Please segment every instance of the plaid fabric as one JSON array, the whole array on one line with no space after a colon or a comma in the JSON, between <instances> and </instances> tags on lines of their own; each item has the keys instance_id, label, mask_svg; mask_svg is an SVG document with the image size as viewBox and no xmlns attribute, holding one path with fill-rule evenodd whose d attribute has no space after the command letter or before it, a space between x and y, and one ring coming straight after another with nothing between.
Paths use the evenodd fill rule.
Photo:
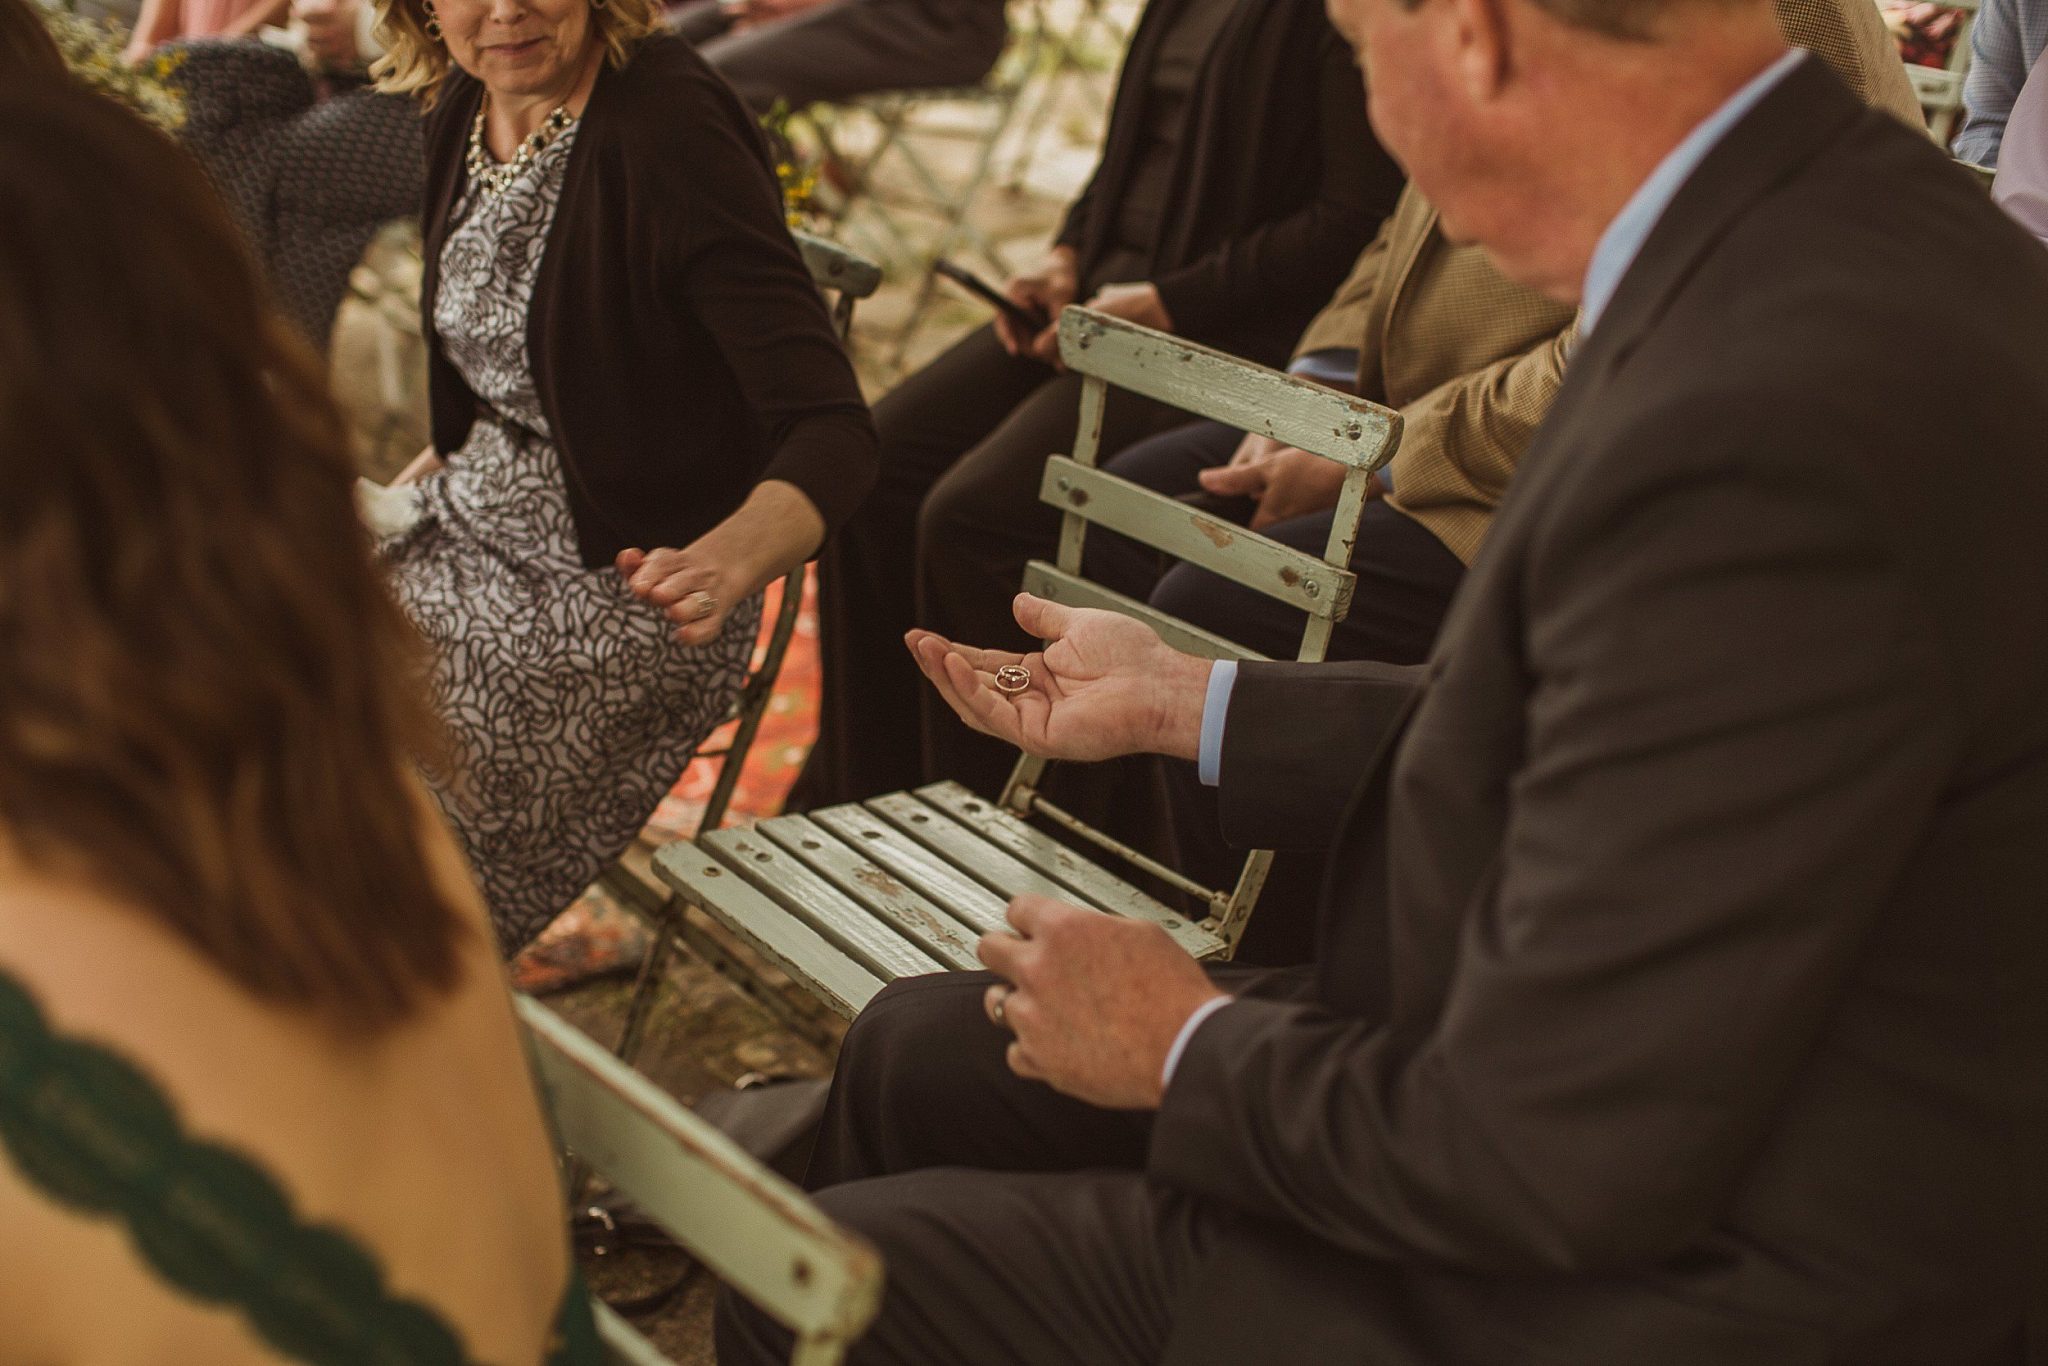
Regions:
<instances>
[{"instance_id":1,"label":"plaid fabric","mask_svg":"<svg viewBox=\"0 0 2048 1366\"><path fill-rule=\"evenodd\" d=\"M1571 345L1574 310L1500 277L1477 247L1449 245L1438 232L1436 211L1410 186L1337 295L1304 333L1297 355L1338 346L1360 348L1360 393L1403 412L1405 430L1392 467L1392 505L1421 523L1469 565L1519 460L1555 397ZM1924 123L1895 46L1876 8L1866 0L1777 0L1777 14L1790 42L1817 54L1861 97L1918 128Z\"/></svg>"}]
</instances>

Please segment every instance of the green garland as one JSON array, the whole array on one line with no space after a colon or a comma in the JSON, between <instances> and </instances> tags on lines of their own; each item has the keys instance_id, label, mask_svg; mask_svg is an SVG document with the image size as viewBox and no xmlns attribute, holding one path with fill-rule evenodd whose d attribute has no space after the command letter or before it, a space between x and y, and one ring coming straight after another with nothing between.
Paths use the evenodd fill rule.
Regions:
<instances>
[{"instance_id":1,"label":"green garland","mask_svg":"<svg viewBox=\"0 0 2048 1366\"><path fill-rule=\"evenodd\" d=\"M175 132L187 119L184 93L172 78L182 57L159 54L131 67L121 58L127 34L112 22L94 23L68 11L38 6L58 49L73 72L89 86L113 98L165 132Z\"/></svg>"}]
</instances>

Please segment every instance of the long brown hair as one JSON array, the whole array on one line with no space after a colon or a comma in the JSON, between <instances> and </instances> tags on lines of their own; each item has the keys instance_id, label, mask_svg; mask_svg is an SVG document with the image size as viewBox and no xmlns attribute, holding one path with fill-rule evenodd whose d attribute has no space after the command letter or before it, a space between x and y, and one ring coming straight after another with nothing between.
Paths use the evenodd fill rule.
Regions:
<instances>
[{"instance_id":1,"label":"long brown hair","mask_svg":"<svg viewBox=\"0 0 2048 1366\"><path fill-rule=\"evenodd\" d=\"M33 865L94 882L164 923L251 992L359 1027L390 1026L459 978L459 937L472 932L435 878L408 758L434 746L418 641L379 579L354 510L346 433L312 354L270 308L225 211L185 152L113 104L65 81L0 88L0 649L0 831Z\"/></svg>"}]
</instances>

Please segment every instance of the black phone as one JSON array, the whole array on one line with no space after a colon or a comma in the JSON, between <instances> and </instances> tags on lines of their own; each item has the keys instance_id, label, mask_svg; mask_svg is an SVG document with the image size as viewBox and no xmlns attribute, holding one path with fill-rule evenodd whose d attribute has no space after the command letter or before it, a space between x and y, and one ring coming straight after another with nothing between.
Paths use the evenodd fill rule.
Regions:
<instances>
[{"instance_id":1,"label":"black phone","mask_svg":"<svg viewBox=\"0 0 2048 1366\"><path fill-rule=\"evenodd\" d=\"M942 258L933 265L934 272L967 290L996 308L1015 325L1035 335L1046 327L1050 320L1041 308L1020 305L974 273Z\"/></svg>"}]
</instances>

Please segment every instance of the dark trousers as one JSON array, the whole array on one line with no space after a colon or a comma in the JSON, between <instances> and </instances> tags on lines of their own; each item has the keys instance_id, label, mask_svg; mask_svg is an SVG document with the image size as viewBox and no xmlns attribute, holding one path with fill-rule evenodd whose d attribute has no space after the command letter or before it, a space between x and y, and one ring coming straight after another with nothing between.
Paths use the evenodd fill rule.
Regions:
<instances>
[{"instance_id":1,"label":"dark trousers","mask_svg":"<svg viewBox=\"0 0 2048 1366\"><path fill-rule=\"evenodd\" d=\"M1182 1295L1230 1216L1219 1208L1149 1182L1142 1173L1152 1116L1101 1110L1013 1076L1003 1058L1009 1038L981 1013L988 975L954 973L897 982L874 999L847 1034L807 1182L828 1214L873 1242L885 1260L886 1284L882 1314L848 1359L857 1366L1007 1366L1138 1366L1159 1360ZM716 1358L724 1366L787 1361L789 1336L729 1293L720 1301ZM1263 995L1299 995L1303 977L1224 968L1212 974L1226 989Z\"/></svg>"},{"instance_id":2,"label":"dark trousers","mask_svg":"<svg viewBox=\"0 0 2048 1366\"><path fill-rule=\"evenodd\" d=\"M1037 498L1046 457L1073 448L1081 379L1005 353L989 327L968 336L884 397L873 409L881 440L880 481L865 503L828 544L819 561L822 689L819 738L789 801L790 809L812 809L952 777L991 797L1006 777L1015 752L966 728L926 684L902 642L915 625L979 647L1029 648L1010 611L1027 560L1051 554L1060 516ZM1136 395L1112 392L1105 416L1103 446L1112 451L1182 421L1186 415Z\"/></svg>"},{"instance_id":3,"label":"dark trousers","mask_svg":"<svg viewBox=\"0 0 2048 1366\"><path fill-rule=\"evenodd\" d=\"M1352 609L1333 629L1328 659L1416 663L1427 657L1465 567L1433 534L1380 499L1365 509L1350 566L1359 578ZM1116 535L1090 530L1085 564L1091 578L1273 658L1296 656L1307 616L1253 590L1191 565L1163 561L1155 552ZM1320 856L1284 852L1277 857L1240 952L1247 961L1273 964L1306 961L1313 934L1313 911L1326 863ZM1180 870L1212 887L1231 885L1243 858L1223 841L1215 793L1198 782L1193 764L1159 759L1172 828L1171 859ZM1202 421L1141 441L1107 463L1109 470L1171 496L1199 489L1198 471L1226 463L1243 434L1216 423ZM1289 518L1262 533L1297 549L1321 555L1329 541L1331 513ZM1255 505L1248 499L1222 509L1234 519L1248 524Z\"/></svg>"},{"instance_id":4,"label":"dark trousers","mask_svg":"<svg viewBox=\"0 0 2048 1366\"><path fill-rule=\"evenodd\" d=\"M835 102L882 91L970 86L980 81L1000 55L1008 32L1004 0L835 0L782 22L736 35L715 0L693 0L672 12L669 23L693 43L754 110L766 113L779 99L796 108L818 102Z\"/></svg>"}]
</instances>

